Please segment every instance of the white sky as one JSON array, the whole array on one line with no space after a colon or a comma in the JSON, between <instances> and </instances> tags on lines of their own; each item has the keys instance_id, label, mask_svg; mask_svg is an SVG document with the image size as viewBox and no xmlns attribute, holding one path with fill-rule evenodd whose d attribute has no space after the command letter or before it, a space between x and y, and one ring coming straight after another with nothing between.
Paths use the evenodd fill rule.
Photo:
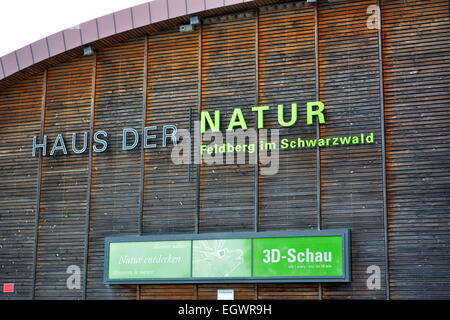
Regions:
<instances>
[{"instance_id":1,"label":"white sky","mask_svg":"<svg viewBox=\"0 0 450 320\"><path fill-rule=\"evenodd\" d=\"M0 0L0 57L45 37L65 29L104 15L150 1L151 0Z\"/></svg>"}]
</instances>

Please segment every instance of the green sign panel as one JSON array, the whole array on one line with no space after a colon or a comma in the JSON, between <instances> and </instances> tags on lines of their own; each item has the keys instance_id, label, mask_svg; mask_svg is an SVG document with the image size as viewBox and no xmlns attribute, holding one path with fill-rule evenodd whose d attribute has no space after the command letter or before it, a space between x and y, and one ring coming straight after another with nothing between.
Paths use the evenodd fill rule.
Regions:
<instances>
[{"instance_id":1,"label":"green sign panel","mask_svg":"<svg viewBox=\"0 0 450 320\"><path fill-rule=\"evenodd\" d=\"M337 230L294 232L233 233L225 234L179 235L151 237L146 236L107 238L105 244L105 282L109 284L118 283L176 283L267 282L350 282L350 237L349 230Z\"/></svg>"},{"instance_id":2,"label":"green sign panel","mask_svg":"<svg viewBox=\"0 0 450 320\"><path fill-rule=\"evenodd\" d=\"M124 242L110 243L109 264L109 279L149 279L172 278L185 278L190 277L191 265L191 241L157 241L153 242Z\"/></svg>"},{"instance_id":3,"label":"green sign panel","mask_svg":"<svg viewBox=\"0 0 450 320\"><path fill-rule=\"evenodd\" d=\"M323 237L270 238L261 238L253 240L254 250L254 277L286 277L307 276L311 277L338 276L343 276L343 244L342 237L338 236L327 236Z\"/></svg>"}]
</instances>

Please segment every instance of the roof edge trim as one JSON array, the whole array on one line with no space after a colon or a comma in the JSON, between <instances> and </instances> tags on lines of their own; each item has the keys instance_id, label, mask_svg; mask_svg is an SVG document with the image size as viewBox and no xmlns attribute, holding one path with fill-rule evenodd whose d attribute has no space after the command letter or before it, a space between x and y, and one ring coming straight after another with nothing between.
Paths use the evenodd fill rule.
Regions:
<instances>
[{"instance_id":1,"label":"roof edge trim","mask_svg":"<svg viewBox=\"0 0 450 320\"><path fill-rule=\"evenodd\" d=\"M19 49L7 54L0 58L0 81L38 63L78 47L121 33L133 30L144 26L187 15L195 14L204 11L255 1L256 0L187 0L183 1L177 0L156 0L131 7L84 22L77 26L70 28L61 31L39 40Z\"/></svg>"}]
</instances>

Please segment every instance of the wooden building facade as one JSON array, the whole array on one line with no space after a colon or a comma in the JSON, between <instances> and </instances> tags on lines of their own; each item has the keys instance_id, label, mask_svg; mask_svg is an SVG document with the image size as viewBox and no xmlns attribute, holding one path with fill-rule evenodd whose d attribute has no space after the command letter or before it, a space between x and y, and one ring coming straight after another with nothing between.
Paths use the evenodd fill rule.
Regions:
<instances>
[{"instance_id":1,"label":"wooden building facade","mask_svg":"<svg viewBox=\"0 0 450 320\"><path fill-rule=\"evenodd\" d=\"M1 59L0 99L0 284L15 283L15 293L0 293L0 299L215 299L217 289L234 288L236 299L450 299L450 35L448 0L424 1L382 0L346 1L203 1L158 0L113 15L115 33L102 36L102 20L98 18L92 41L88 32L79 31L81 44L70 49L66 32L63 49L53 55L50 41L46 40L47 58L37 61L37 46L31 47L33 62L22 69L19 51L15 53L17 68L7 67L9 56ZM352 231L352 281L348 283L105 285L103 279L104 240L106 236L253 231L281 231L331 229L348 228ZM259 165L173 165L169 148L120 150L120 135L124 126L138 129L172 123L187 130L202 110L220 110L229 117L233 108L296 103L320 100L326 105L327 125L306 126L304 112L300 112L300 124L290 128L279 128L275 111L266 113L265 127L280 129L280 138L332 137L374 132L374 144L280 151L279 173L271 176L261 175ZM31 157L33 136L53 140L62 132L69 147L72 133L95 132L101 129L109 133L109 152L95 153L90 146L84 154ZM67 289L68 267L73 265L81 267L81 289ZM381 269L380 289L367 286L370 265ZM202 22L189 33L178 29L195 14ZM96 53L83 56L83 44L89 43ZM132 22L128 29L119 27L128 14ZM149 21L141 26L136 23L148 15ZM157 20L158 10L166 11L166 16ZM158 131L157 145L163 143ZM253 117L248 126L256 127Z\"/></svg>"}]
</instances>

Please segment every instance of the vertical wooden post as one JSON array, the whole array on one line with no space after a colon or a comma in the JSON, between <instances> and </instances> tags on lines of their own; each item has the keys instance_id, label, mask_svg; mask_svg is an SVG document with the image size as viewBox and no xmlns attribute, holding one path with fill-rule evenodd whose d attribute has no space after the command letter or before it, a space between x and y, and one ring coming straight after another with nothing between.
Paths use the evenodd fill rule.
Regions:
<instances>
[{"instance_id":1,"label":"vertical wooden post","mask_svg":"<svg viewBox=\"0 0 450 320\"><path fill-rule=\"evenodd\" d=\"M31 298L33 301L35 297L36 283L36 279L38 240L38 233L40 210L41 181L42 163L42 157L41 153L39 153L36 184L37 184L36 195L36 200L34 236L33 262L32 271L32 289ZM39 136L40 142L44 141L43 140L45 124L45 120L46 98L47 90L48 70L45 70L43 76L42 98L41 103L40 131Z\"/></svg>"},{"instance_id":2,"label":"vertical wooden post","mask_svg":"<svg viewBox=\"0 0 450 320\"><path fill-rule=\"evenodd\" d=\"M192 107L189 107L188 126L188 131L192 138L192 116ZM190 162L188 165L188 182L191 183L192 181L192 176L191 178L192 170L192 165ZM192 156L194 148L193 147L193 141L191 138L191 143L190 147L191 157L190 156L191 163L193 158Z\"/></svg>"},{"instance_id":3,"label":"vertical wooden post","mask_svg":"<svg viewBox=\"0 0 450 320\"><path fill-rule=\"evenodd\" d=\"M319 27L318 4L317 1L314 5L315 27L315 63L316 93L316 101L320 101L320 80L319 57ZM321 231L321 167L321 163L320 148L316 146L316 197L317 219L317 229ZM316 139L320 139L320 125L318 121L316 123ZM322 300L322 286L320 282L318 285L318 295L320 300Z\"/></svg>"},{"instance_id":4,"label":"vertical wooden post","mask_svg":"<svg viewBox=\"0 0 450 320\"><path fill-rule=\"evenodd\" d=\"M258 233L259 227L259 130L257 124L257 115L256 117L256 161L255 165L254 204L255 217L254 226L254 231ZM259 8L256 8L255 25L255 106L259 106ZM255 300L258 300L258 284L255 284Z\"/></svg>"},{"instance_id":5,"label":"vertical wooden post","mask_svg":"<svg viewBox=\"0 0 450 320\"><path fill-rule=\"evenodd\" d=\"M143 216L144 198L145 176L145 155L144 142L142 137L141 143L140 166L140 183L139 200L138 233L141 236L143 232ZM143 138L144 130L146 125L147 111L147 98L148 76L148 35L146 35L144 41L144 52L143 85L143 97L141 133Z\"/></svg>"},{"instance_id":6,"label":"vertical wooden post","mask_svg":"<svg viewBox=\"0 0 450 320\"><path fill-rule=\"evenodd\" d=\"M144 40L144 46L143 61L144 65L143 70L143 92L142 111L141 134L142 135L140 152L140 175L139 198L138 221L138 234L141 235L143 234L143 215L144 199L145 177L145 151L143 138L144 136L144 129L146 125L147 111L147 98L148 76L148 36L146 33ZM141 300L141 290L139 283L136 286L136 296L137 300Z\"/></svg>"},{"instance_id":7,"label":"vertical wooden post","mask_svg":"<svg viewBox=\"0 0 450 320\"><path fill-rule=\"evenodd\" d=\"M92 144L93 146L93 141L95 114L95 98L96 80L96 76L97 56L98 55L94 54L93 59L91 89L90 121L89 135L89 148L88 171L87 193L86 200L85 229L84 236L84 283L83 288L82 299L85 300L86 299L87 287L88 265L89 237L90 221L90 208L91 196L92 174L93 151Z\"/></svg>"},{"instance_id":8,"label":"vertical wooden post","mask_svg":"<svg viewBox=\"0 0 450 320\"><path fill-rule=\"evenodd\" d=\"M318 10L318 5L316 1L315 6L315 66L316 88L316 100L320 102L320 80L319 57L319 32L318 27L319 23ZM321 173L320 160L320 148L316 146L316 195L317 217L317 227L319 231L321 228L321 198L320 177ZM316 125L316 139L320 139L320 126L317 120Z\"/></svg>"},{"instance_id":9,"label":"vertical wooden post","mask_svg":"<svg viewBox=\"0 0 450 320\"><path fill-rule=\"evenodd\" d=\"M198 46L198 64L197 95L197 111L198 121L200 121L200 116L202 104L202 56L203 34L203 25L201 21L199 25ZM201 161L201 157L202 156L198 157L199 162L196 167L196 214L194 230L196 234L199 233L200 206L200 175ZM194 299L197 300L198 298L198 284L195 285ZM199 139L201 139L201 135L199 132L195 132L195 125L194 127L194 139L191 139L191 143L195 143L195 138L197 134L200 134ZM200 151L196 149L194 144L194 153L198 152ZM196 159L195 153L193 158Z\"/></svg>"},{"instance_id":10,"label":"vertical wooden post","mask_svg":"<svg viewBox=\"0 0 450 320\"><path fill-rule=\"evenodd\" d=\"M198 86L197 93L197 111L198 121L200 121L200 115L202 106L202 58L203 26L200 22L199 28L198 51L198 71L197 88ZM196 180L196 214L195 229L195 233L199 233L200 204L200 175L201 161L201 157L198 157L199 161L197 165ZM194 153L199 152L199 150L194 149ZM194 138L197 133L199 132L194 132ZM194 157L195 160L195 154Z\"/></svg>"},{"instance_id":11,"label":"vertical wooden post","mask_svg":"<svg viewBox=\"0 0 450 320\"><path fill-rule=\"evenodd\" d=\"M255 219L254 222L254 231L258 233L259 225L259 130L256 124L256 134L257 132L256 141L256 160L255 167L254 202ZM255 31L255 106L259 106L259 12L258 8L256 9L255 26L256 30Z\"/></svg>"},{"instance_id":12,"label":"vertical wooden post","mask_svg":"<svg viewBox=\"0 0 450 320\"><path fill-rule=\"evenodd\" d=\"M379 12L378 21L378 45L379 67L379 85L380 107L380 124L382 140L381 138L382 168L382 177L383 199L383 217L385 257L385 264L386 272L385 277L386 295L386 299L390 300L389 265L388 240L388 223L387 192L386 169L385 135L384 108L384 71L383 67L384 63L383 56L382 16L382 0L377 0L378 12Z\"/></svg>"}]
</instances>

